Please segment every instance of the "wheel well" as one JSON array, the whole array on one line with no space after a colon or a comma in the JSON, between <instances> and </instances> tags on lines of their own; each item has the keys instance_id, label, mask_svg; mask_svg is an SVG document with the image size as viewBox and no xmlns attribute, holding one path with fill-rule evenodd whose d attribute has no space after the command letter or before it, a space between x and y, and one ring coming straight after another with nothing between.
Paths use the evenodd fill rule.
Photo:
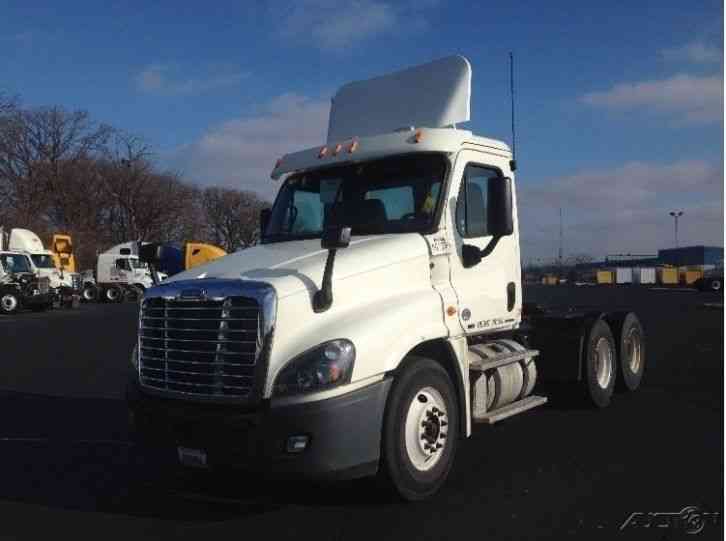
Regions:
<instances>
[{"instance_id":1,"label":"wheel well","mask_svg":"<svg viewBox=\"0 0 726 541\"><path fill-rule=\"evenodd\" d=\"M442 339L437 339L423 342L412 349L406 356L421 356L433 360L442 366L447 372L454 386L459 407L459 433L462 439L466 439L467 413L466 394L463 385L463 379L457 358L450 344L446 341Z\"/></svg>"}]
</instances>

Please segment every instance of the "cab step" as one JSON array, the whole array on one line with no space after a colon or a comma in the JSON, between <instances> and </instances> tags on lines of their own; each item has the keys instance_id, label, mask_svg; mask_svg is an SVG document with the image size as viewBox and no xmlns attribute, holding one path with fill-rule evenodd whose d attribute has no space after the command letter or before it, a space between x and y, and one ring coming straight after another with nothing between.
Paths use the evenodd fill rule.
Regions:
<instances>
[{"instance_id":1,"label":"cab step","mask_svg":"<svg viewBox=\"0 0 726 541\"><path fill-rule=\"evenodd\" d=\"M492 411L488 412L481 416L472 418L475 422L487 424L492 424L544 404L547 402L547 398L543 396L532 395Z\"/></svg>"}]
</instances>

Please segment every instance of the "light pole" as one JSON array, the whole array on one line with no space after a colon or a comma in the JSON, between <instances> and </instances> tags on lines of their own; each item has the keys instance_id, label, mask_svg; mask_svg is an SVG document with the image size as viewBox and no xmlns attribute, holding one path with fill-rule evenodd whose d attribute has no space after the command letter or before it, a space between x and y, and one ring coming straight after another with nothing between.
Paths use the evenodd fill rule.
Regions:
<instances>
[{"instance_id":1,"label":"light pole","mask_svg":"<svg viewBox=\"0 0 726 541\"><path fill-rule=\"evenodd\" d=\"M685 213L681 210L682 211L672 211L668 213L674 218L674 223L675 229L674 227L675 241L675 246L677 249L679 245L678 240L678 221L680 217Z\"/></svg>"}]
</instances>

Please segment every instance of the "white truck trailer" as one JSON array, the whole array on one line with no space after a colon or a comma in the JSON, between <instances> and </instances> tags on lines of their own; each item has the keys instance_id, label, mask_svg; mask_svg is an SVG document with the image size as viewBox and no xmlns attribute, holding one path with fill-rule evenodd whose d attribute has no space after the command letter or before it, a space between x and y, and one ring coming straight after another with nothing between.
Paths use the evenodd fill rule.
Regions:
<instances>
[{"instance_id":1,"label":"white truck trailer","mask_svg":"<svg viewBox=\"0 0 726 541\"><path fill-rule=\"evenodd\" d=\"M131 354L127 395L132 425L139 442L175 447L179 462L187 466L251 468L271 475L344 478L378 475L402 497L414 501L433 495L446 480L459 445L475 430L545 404L547 397L534 392L540 381L570 381L594 407L607 407L617 383L629 391L638 388L645 364L644 333L635 314L590 311L554 313L522 304L519 234L513 156L507 144L455 127L469 119L470 63L459 55L367 81L345 84L333 98L327 143L282 157L271 172L274 179L284 178L272 210L261 214L262 244L183 272L146 291L140 307L138 343ZM154 264L159 255L152 245L140 255Z\"/></svg>"},{"instance_id":2,"label":"white truck trailer","mask_svg":"<svg viewBox=\"0 0 726 541\"><path fill-rule=\"evenodd\" d=\"M8 246L10 250L24 253L29 256L33 272L39 277L48 279L55 304L65 307L77 307L80 299L81 287L81 279L80 274L59 269L55 266L54 253L44 247L39 237L31 230L20 228L14 228L10 230Z\"/></svg>"}]
</instances>

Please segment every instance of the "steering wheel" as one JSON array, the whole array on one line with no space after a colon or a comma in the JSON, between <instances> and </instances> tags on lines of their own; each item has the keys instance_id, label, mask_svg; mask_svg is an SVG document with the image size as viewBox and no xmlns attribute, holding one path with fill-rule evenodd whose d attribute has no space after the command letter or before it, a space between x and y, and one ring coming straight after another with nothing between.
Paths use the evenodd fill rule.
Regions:
<instances>
[{"instance_id":1,"label":"steering wheel","mask_svg":"<svg viewBox=\"0 0 726 541\"><path fill-rule=\"evenodd\" d=\"M409 220L417 218L417 214L414 212L409 212L411 213L407 213L401 216L400 220Z\"/></svg>"}]
</instances>

